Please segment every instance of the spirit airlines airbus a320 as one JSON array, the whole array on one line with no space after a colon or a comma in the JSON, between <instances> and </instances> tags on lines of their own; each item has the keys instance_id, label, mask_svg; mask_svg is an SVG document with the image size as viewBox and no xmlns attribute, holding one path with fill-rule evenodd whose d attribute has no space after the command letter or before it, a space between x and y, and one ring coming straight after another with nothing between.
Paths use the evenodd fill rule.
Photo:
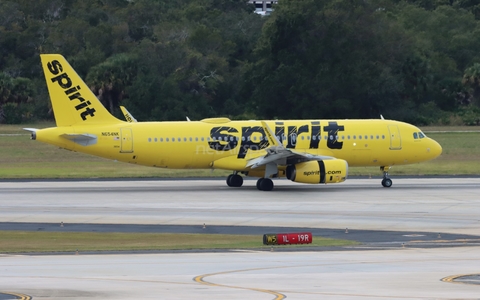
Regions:
<instances>
[{"instance_id":1,"label":"spirit airlines airbus a320","mask_svg":"<svg viewBox=\"0 0 480 300\"><path fill-rule=\"evenodd\" d=\"M285 177L295 182L317 184L338 183L346 180L349 166L379 166L383 172L382 186L390 187L393 181L387 176L390 166L416 163L433 159L441 154L442 148L437 142L425 136L419 128L406 123L382 119L374 120L316 120L232 121L227 118L211 118L198 121L170 122L136 122L125 109L128 122L119 120L110 114L64 58L58 54L40 55L54 112L57 127L42 129L25 128L33 133L31 138L63 148L129 163L162 168L189 169L221 169L233 171L226 180L229 187L240 187L244 183L241 174L260 178L257 182L258 190L269 191L273 189L272 177Z\"/></svg>"}]
</instances>

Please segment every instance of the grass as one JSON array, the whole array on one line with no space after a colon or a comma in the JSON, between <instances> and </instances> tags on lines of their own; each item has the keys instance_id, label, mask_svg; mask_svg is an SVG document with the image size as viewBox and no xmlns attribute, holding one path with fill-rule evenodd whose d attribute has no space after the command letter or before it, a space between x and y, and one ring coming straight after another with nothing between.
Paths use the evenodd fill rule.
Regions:
<instances>
[{"instance_id":1,"label":"grass","mask_svg":"<svg viewBox=\"0 0 480 300\"><path fill-rule=\"evenodd\" d=\"M247 235L194 234L145 233L95 233L87 232L83 233L59 232L0 231L0 253L23 253L60 252L91 251L137 251L160 250L182 250L205 249L245 249L258 248L270 249L271 246L263 246L263 236ZM312 244L302 245L274 246L277 247L323 247L356 245L358 242L318 237L313 237Z\"/></svg>"},{"instance_id":2,"label":"grass","mask_svg":"<svg viewBox=\"0 0 480 300\"><path fill-rule=\"evenodd\" d=\"M23 127L32 127L41 128L54 126L53 123L14 125L0 125L0 178L109 178L132 177L146 178L151 177L224 177L231 172L218 170L181 170L159 169L116 162L79 153L59 149L53 146L30 140L28 133L22 130ZM443 148L443 154L438 158L432 161L417 164L402 166L396 166L390 171L391 175L480 175L480 127L426 127L422 129L426 134L439 142ZM362 175L381 176L381 173L377 167L358 167L349 169L350 175Z\"/></svg>"}]
</instances>

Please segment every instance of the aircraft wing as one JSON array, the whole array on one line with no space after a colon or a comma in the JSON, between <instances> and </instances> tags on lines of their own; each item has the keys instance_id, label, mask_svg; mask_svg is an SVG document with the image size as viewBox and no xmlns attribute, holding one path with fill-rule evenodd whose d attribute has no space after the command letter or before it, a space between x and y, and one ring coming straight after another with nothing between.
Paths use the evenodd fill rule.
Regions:
<instances>
[{"instance_id":1,"label":"aircraft wing","mask_svg":"<svg viewBox=\"0 0 480 300\"><path fill-rule=\"evenodd\" d=\"M318 155L314 155L293 150L285 148L282 144L277 138L273 132L266 123L267 122L262 121L262 126L269 142L272 146L265 149L267 155L265 155L251 159L247 162L246 167L252 168L252 169L272 163L279 165L284 165L288 164L314 160L326 160L335 159L335 157L329 156Z\"/></svg>"}]
</instances>

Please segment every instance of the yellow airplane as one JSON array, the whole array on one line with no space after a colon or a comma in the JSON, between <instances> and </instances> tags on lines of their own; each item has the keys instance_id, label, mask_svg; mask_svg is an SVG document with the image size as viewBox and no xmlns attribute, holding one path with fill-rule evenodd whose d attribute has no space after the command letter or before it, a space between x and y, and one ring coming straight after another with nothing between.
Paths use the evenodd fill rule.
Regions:
<instances>
[{"instance_id":1,"label":"yellow airplane","mask_svg":"<svg viewBox=\"0 0 480 300\"><path fill-rule=\"evenodd\" d=\"M210 118L199 121L167 122L137 122L126 109L122 109L129 122L122 121L111 115L68 63L63 56L55 54L40 55L53 108L57 127L42 129L24 128L32 133L32 139L55 145L62 148L129 163L162 168L187 169L221 169L234 171L226 180L229 187L240 187L244 183L241 174L260 178L257 182L257 189L265 191L273 190L272 178L285 177L297 183L321 184L342 182L346 180L349 166L379 166L383 172L382 186L389 187L393 184L387 173L391 166L417 163L435 158L441 154L442 148L437 142L425 136L419 128L406 123L384 119L372 120L312 120L232 121L227 118Z\"/></svg>"}]
</instances>

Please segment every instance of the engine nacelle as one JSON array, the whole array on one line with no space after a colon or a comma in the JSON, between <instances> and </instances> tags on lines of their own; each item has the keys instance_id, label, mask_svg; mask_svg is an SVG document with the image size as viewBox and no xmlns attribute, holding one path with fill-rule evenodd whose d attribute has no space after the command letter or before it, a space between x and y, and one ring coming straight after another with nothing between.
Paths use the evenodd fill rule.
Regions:
<instances>
[{"instance_id":1,"label":"engine nacelle","mask_svg":"<svg viewBox=\"0 0 480 300\"><path fill-rule=\"evenodd\" d=\"M331 159L333 160L314 161L310 161L288 166L286 172L287 178L295 182L316 184L321 183L338 183L346 180L348 173L348 164L345 160L339 159Z\"/></svg>"}]
</instances>

